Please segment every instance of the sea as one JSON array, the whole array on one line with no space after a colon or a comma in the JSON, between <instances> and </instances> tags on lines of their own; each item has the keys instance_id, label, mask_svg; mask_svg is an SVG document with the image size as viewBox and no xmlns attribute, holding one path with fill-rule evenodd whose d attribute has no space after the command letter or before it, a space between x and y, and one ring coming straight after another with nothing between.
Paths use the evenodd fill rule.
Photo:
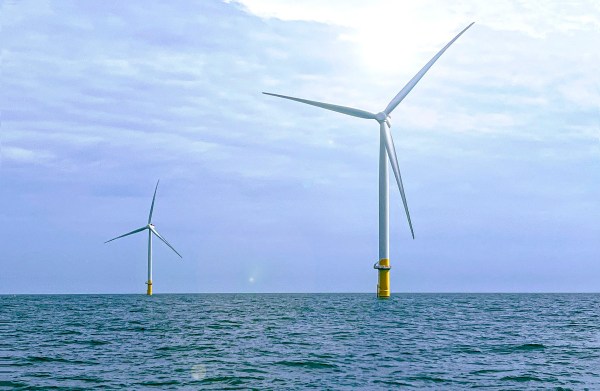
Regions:
<instances>
[{"instance_id":1,"label":"sea","mask_svg":"<svg viewBox=\"0 0 600 391\"><path fill-rule=\"evenodd\" d=\"M600 294L394 294L390 300L379 300L372 294L158 294L150 296L134 295L0 295L0 390L249 390L377 390L410 389L459 390L475 388L495 390L600 390Z\"/></svg>"}]
</instances>

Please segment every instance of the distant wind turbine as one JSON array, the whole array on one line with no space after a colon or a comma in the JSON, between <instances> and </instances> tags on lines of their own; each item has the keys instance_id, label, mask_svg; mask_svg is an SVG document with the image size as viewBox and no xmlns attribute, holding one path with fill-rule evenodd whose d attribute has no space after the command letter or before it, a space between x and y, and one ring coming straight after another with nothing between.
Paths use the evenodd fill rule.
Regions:
<instances>
[{"instance_id":1,"label":"distant wind turbine","mask_svg":"<svg viewBox=\"0 0 600 391\"><path fill-rule=\"evenodd\" d=\"M122 235L114 238L105 242L105 243L146 230L148 230L148 281L146 282L147 286L147 295L152 295L152 234L154 234L170 248L181 258L183 258L166 239L159 234L152 223L152 218L153 210L155 202L156 194L159 182L157 181L152 202L147 225L143 227Z\"/></svg>"},{"instance_id":2,"label":"distant wind turbine","mask_svg":"<svg viewBox=\"0 0 600 391\"><path fill-rule=\"evenodd\" d=\"M431 67L448 48L468 29L475 23L473 22L466 27L435 55L404 87L390 102L384 110L376 114L358 109L288 96L264 92L264 94L295 101L360 118L376 120L380 126L379 180L379 261L375 263L374 268L379 270L377 296L385 299L390 296L389 272L390 268L389 259L389 194L388 169L386 155L389 159L400 193L413 239L414 233L403 186L395 149L390 129L391 125L390 114L409 93Z\"/></svg>"}]
</instances>

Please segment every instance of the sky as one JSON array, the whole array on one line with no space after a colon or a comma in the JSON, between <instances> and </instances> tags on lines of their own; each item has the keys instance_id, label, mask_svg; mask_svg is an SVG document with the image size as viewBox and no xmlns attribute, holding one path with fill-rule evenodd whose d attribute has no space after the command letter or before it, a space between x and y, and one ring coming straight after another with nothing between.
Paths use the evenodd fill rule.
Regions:
<instances>
[{"instance_id":1,"label":"sky","mask_svg":"<svg viewBox=\"0 0 600 391\"><path fill-rule=\"evenodd\" d=\"M378 124L372 122L260 94L267 91L379 112L433 55L471 21L477 23L454 43L392 114L392 129L416 238L412 240L397 190L391 181L391 287L393 292L599 292L600 288L600 5L597 1L368 1L301 1L270 0L145 2L141 1L4 1L0 3L2 64L0 146L0 293L144 293L146 277L146 234L137 234L104 245L106 240L145 225L156 181L160 179L153 221L159 231L183 256L183 261L159 241L154 242L154 292L376 292L377 274L372 267L378 256Z\"/></svg>"}]
</instances>

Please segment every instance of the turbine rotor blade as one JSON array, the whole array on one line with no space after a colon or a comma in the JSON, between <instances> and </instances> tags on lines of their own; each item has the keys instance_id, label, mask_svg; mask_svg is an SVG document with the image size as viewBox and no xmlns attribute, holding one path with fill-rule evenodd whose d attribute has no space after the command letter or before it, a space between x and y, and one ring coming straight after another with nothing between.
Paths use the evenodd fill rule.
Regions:
<instances>
[{"instance_id":1,"label":"turbine rotor blade","mask_svg":"<svg viewBox=\"0 0 600 391\"><path fill-rule=\"evenodd\" d=\"M431 67L452 44L468 29L476 22L473 22L470 24L458 34L445 46L411 79L402 89L390 102L384 111L388 116L396 108L398 104L402 101L425 74Z\"/></svg>"},{"instance_id":2,"label":"turbine rotor blade","mask_svg":"<svg viewBox=\"0 0 600 391\"><path fill-rule=\"evenodd\" d=\"M400 193L409 225L413 239L414 239L414 232L408 207L403 185L398 163L397 158L396 152L391 133L390 129L385 123L381 123L380 129L382 134L381 134L384 139L387 153Z\"/></svg>"},{"instance_id":3,"label":"turbine rotor blade","mask_svg":"<svg viewBox=\"0 0 600 391\"><path fill-rule=\"evenodd\" d=\"M103 243L107 243L120 238L134 234L142 231L148 229L148 227L146 226L141 228L140 228L130 232L114 238Z\"/></svg>"},{"instance_id":4,"label":"turbine rotor blade","mask_svg":"<svg viewBox=\"0 0 600 391\"><path fill-rule=\"evenodd\" d=\"M158 185L160 180L158 180L156 185L154 193L152 202L151 207L149 214L148 223L149 225L151 222L152 215L153 213L153 209L154 207L156 194Z\"/></svg>"},{"instance_id":5,"label":"turbine rotor blade","mask_svg":"<svg viewBox=\"0 0 600 391\"><path fill-rule=\"evenodd\" d=\"M276 94L271 93L263 92L263 94L278 97L295 101L337 112L355 117L367 119L376 119L376 115L372 113L362 110L344 106L336 105L315 101L308 100L294 97Z\"/></svg>"},{"instance_id":6,"label":"turbine rotor blade","mask_svg":"<svg viewBox=\"0 0 600 391\"><path fill-rule=\"evenodd\" d=\"M167 240L160 235L156 230L156 229L151 227L150 230L161 240L177 254L181 258L183 258L174 248L171 244L169 244Z\"/></svg>"}]
</instances>

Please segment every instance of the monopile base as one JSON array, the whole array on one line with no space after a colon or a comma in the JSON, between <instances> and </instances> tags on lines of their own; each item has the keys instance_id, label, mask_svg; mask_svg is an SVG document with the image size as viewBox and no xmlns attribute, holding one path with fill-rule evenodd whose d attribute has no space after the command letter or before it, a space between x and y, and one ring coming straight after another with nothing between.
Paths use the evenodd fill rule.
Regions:
<instances>
[{"instance_id":1,"label":"monopile base","mask_svg":"<svg viewBox=\"0 0 600 391\"><path fill-rule=\"evenodd\" d=\"M378 263L375 263L374 268L378 270L377 298L390 298L390 278L389 273L391 268L390 264L389 259L382 258L384 259L380 259Z\"/></svg>"}]
</instances>

